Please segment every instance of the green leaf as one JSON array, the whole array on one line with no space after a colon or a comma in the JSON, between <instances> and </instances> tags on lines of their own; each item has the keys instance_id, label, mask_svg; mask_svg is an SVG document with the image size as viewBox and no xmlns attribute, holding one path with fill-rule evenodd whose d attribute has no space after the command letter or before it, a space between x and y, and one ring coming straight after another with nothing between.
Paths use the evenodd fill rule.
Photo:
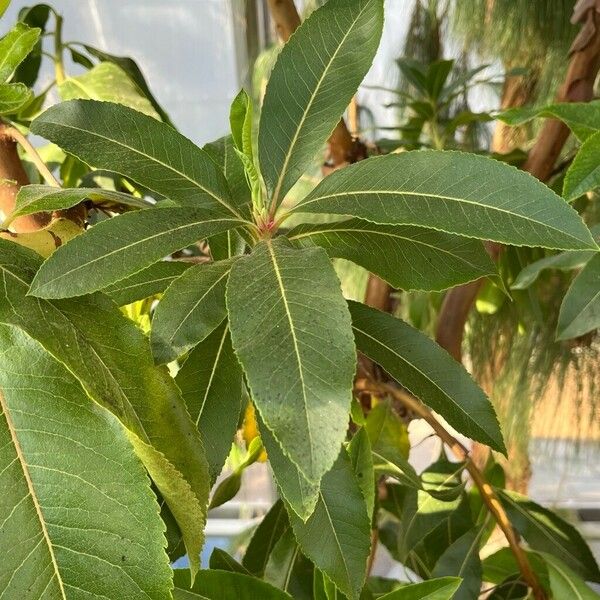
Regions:
<instances>
[{"instance_id":1,"label":"green leaf","mask_svg":"<svg viewBox=\"0 0 600 600\"><path fill-rule=\"evenodd\" d=\"M564 297L560 310L557 327L557 339L562 340L574 338L600 327L600 253L596 253L574 280Z\"/></svg>"},{"instance_id":2,"label":"green leaf","mask_svg":"<svg viewBox=\"0 0 600 600\"><path fill-rule=\"evenodd\" d=\"M16 69L26 57L33 49L40 35L40 29L36 28L32 28L21 22L17 22L15 26L0 40L0 83L7 82L11 77Z\"/></svg>"},{"instance_id":3,"label":"green leaf","mask_svg":"<svg viewBox=\"0 0 600 600\"><path fill-rule=\"evenodd\" d=\"M527 498L516 493L502 490L496 490L512 524L527 542L532 549L551 554L559 559L581 576L590 581L600 582L600 570L588 546L578 531L571 525L552 512L535 503Z\"/></svg>"},{"instance_id":4,"label":"green leaf","mask_svg":"<svg viewBox=\"0 0 600 600\"><path fill-rule=\"evenodd\" d=\"M445 501L454 501L460 496L464 489L465 485L461 478L461 475L465 467L465 462L450 462L443 451L439 459L427 467L421 474L421 480L423 489L437 499Z\"/></svg>"},{"instance_id":5,"label":"green leaf","mask_svg":"<svg viewBox=\"0 0 600 600\"><path fill-rule=\"evenodd\" d=\"M461 579L457 577L444 577L415 584L404 586L399 589L380 597L379 600L451 600L455 598L454 594L461 583Z\"/></svg>"},{"instance_id":6,"label":"green leaf","mask_svg":"<svg viewBox=\"0 0 600 600\"><path fill-rule=\"evenodd\" d=\"M30 101L33 95L31 91L24 84L18 83L13 84L0 84L0 114L13 114Z\"/></svg>"},{"instance_id":7,"label":"green leaf","mask_svg":"<svg viewBox=\"0 0 600 600\"><path fill-rule=\"evenodd\" d=\"M137 64L132 58L113 55L85 44L84 47L88 53L104 62L114 63L122 69L136 85L141 92L147 97L158 114L165 123L171 124L171 120L152 94L141 70Z\"/></svg>"},{"instance_id":8,"label":"green leaf","mask_svg":"<svg viewBox=\"0 0 600 600\"><path fill-rule=\"evenodd\" d=\"M253 577L239 573L216 570L202 570L196 578L192 587L190 583L189 571L177 569L173 571L175 588L173 596L174 600L291 600L291 596L267 583Z\"/></svg>"},{"instance_id":9,"label":"green leaf","mask_svg":"<svg viewBox=\"0 0 600 600\"><path fill-rule=\"evenodd\" d=\"M256 577L262 578L270 555L276 542L286 530L290 526L288 516L282 501L278 500L267 513L257 527L249 543L245 554L242 560L242 565Z\"/></svg>"},{"instance_id":10,"label":"green leaf","mask_svg":"<svg viewBox=\"0 0 600 600\"><path fill-rule=\"evenodd\" d=\"M198 568L209 489L208 467L200 437L188 414L178 389L165 368L154 367L148 342L136 325L124 316L112 302L100 294L85 298L51 302L26 296L31 281L41 259L34 253L11 242L0 239L0 322L14 325L21 328L38 341L78 379L90 397L117 416L126 428L131 442L172 511L182 532L193 570Z\"/></svg>"},{"instance_id":11,"label":"green leaf","mask_svg":"<svg viewBox=\"0 0 600 600\"><path fill-rule=\"evenodd\" d=\"M313 512L318 499L319 491L319 482L310 482L297 467L285 454L280 445L266 426L257 411L256 416L260 432L280 494L286 500L286 505L294 511L302 520L306 520Z\"/></svg>"},{"instance_id":12,"label":"green leaf","mask_svg":"<svg viewBox=\"0 0 600 600\"><path fill-rule=\"evenodd\" d=\"M241 368L233 352L228 325L223 323L191 352L176 376L176 382L181 391L191 417L199 429L204 445L209 466L211 484L215 481L221 471L229 453L236 432L242 405L243 378Z\"/></svg>"},{"instance_id":13,"label":"green leaf","mask_svg":"<svg viewBox=\"0 0 600 600\"><path fill-rule=\"evenodd\" d=\"M3 225L5 227L17 217L40 212L50 212L70 208L85 200L89 200L95 203L112 203L140 209L150 208L154 206L148 202L129 194L98 188L57 188L52 186L35 184L21 187L16 197L15 208Z\"/></svg>"},{"instance_id":14,"label":"green leaf","mask_svg":"<svg viewBox=\"0 0 600 600\"><path fill-rule=\"evenodd\" d=\"M505 452L503 437L493 407L489 400L463 367L427 336L397 318L355 302L349 302L357 349L381 366L412 393L441 415L447 422L461 433L486 444L498 451Z\"/></svg>"},{"instance_id":15,"label":"green leaf","mask_svg":"<svg viewBox=\"0 0 600 600\"><path fill-rule=\"evenodd\" d=\"M463 579L453 597L454 600L471 600L478 597L481 591L482 569L479 552L481 532L475 529L466 533L453 543L442 555L438 561L432 573L433 577L457 576Z\"/></svg>"},{"instance_id":16,"label":"green leaf","mask_svg":"<svg viewBox=\"0 0 600 600\"><path fill-rule=\"evenodd\" d=\"M233 101L231 106L230 115L230 122L232 134L232 138L238 151L244 153L251 161L253 156L252 141L253 108L251 99L245 90L241 90Z\"/></svg>"},{"instance_id":17,"label":"green leaf","mask_svg":"<svg viewBox=\"0 0 600 600\"><path fill-rule=\"evenodd\" d=\"M44 264L34 279L30 294L45 298L62 298L83 295L101 289L138 272L169 254L192 244L199 239L224 231L239 225L240 221L233 218L217 216L206 211L184 207L165 207L127 213L101 222L57 249Z\"/></svg>"},{"instance_id":18,"label":"green leaf","mask_svg":"<svg viewBox=\"0 0 600 600\"><path fill-rule=\"evenodd\" d=\"M9 5L11 1L12 0L0 0L0 17L2 17Z\"/></svg>"},{"instance_id":19,"label":"green leaf","mask_svg":"<svg viewBox=\"0 0 600 600\"><path fill-rule=\"evenodd\" d=\"M329 579L326 575L317 569L315 568L313 578L313 596L314 600L347 600L347 597L341 593ZM361 599L363 598L364 592L361 595Z\"/></svg>"},{"instance_id":20,"label":"green leaf","mask_svg":"<svg viewBox=\"0 0 600 600\"><path fill-rule=\"evenodd\" d=\"M354 435L348 445L348 453L350 457L353 472L355 477L358 482L364 497L369 517L372 518L375 501L375 477L371 444L365 427L361 427Z\"/></svg>"},{"instance_id":21,"label":"green leaf","mask_svg":"<svg viewBox=\"0 0 600 600\"><path fill-rule=\"evenodd\" d=\"M232 264L231 260L205 264L199 264L187 270L168 287L155 311L152 321L151 344L156 364L161 364L171 362L192 348L207 337L226 318L225 290Z\"/></svg>"},{"instance_id":22,"label":"green leaf","mask_svg":"<svg viewBox=\"0 0 600 600\"><path fill-rule=\"evenodd\" d=\"M79 99L88 99L112 102L126 106L154 118L159 119L160 117L148 99L143 95L124 70L115 64L107 62L102 62L81 75L68 77L58 85L58 92L63 101Z\"/></svg>"},{"instance_id":23,"label":"green leaf","mask_svg":"<svg viewBox=\"0 0 600 600\"><path fill-rule=\"evenodd\" d=\"M394 412L390 401L382 401L373 407L367 418L365 426L372 448L374 466L376 473L390 475L406 485L421 488L420 480L413 467L408 463L409 443L407 429L398 415Z\"/></svg>"},{"instance_id":24,"label":"green leaf","mask_svg":"<svg viewBox=\"0 0 600 600\"><path fill-rule=\"evenodd\" d=\"M333 130L370 67L378 47L383 25L383 2L379 0L333 0L312 13L297 30L282 50L272 71L266 91L260 121L258 144L260 167L272 204L278 205L293 185L306 170Z\"/></svg>"},{"instance_id":25,"label":"green leaf","mask_svg":"<svg viewBox=\"0 0 600 600\"><path fill-rule=\"evenodd\" d=\"M294 536L292 529L288 528L274 545L264 573L264 580L274 586L288 593L296 600L312 600L313 574L314 565L302 554Z\"/></svg>"},{"instance_id":26,"label":"green leaf","mask_svg":"<svg viewBox=\"0 0 600 600\"><path fill-rule=\"evenodd\" d=\"M17 68L13 77L13 81L22 83L31 89L37 80L42 60L43 43L41 34L32 50ZM40 29L40 34L46 32L46 25L52 9L46 4L35 4L37 5L22 8L18 14L18 19L31 27L35 27Z\"/></svg>"},{"instance_id":27,"label":"green leaf","mask_svg":"<svg viewBox=\"0 0 600 600\"><path fill-rule=\"evenodd\" d=\"M600 101L586 102L560 103L542 107L529 107L509 109L497 115L498 119L512 126L521 125L537 117L556 118L563 121L580 141L584 141L590 136L597 132L600 127Z\"/></svg>"},{"instance_id":28,"label":"green leaf","mask_svg":"<svg viewBox=\"0 0 600 600\"><path fill-rule=\"evenodd\" d=\"M591 590L584 580L562 561L549 554L540 552L539 554L544 558L548 569L550 589L554 598L557 599L567 598L575 600L598 600L600 595Z\"/></svg>"},{"instance_id":29,"label":"green leaf","mask_svg":"<svg viewBox=\"0 0 600 600\"><path fill-rule=\"evenodd\" d=\"M230 135L219 139L204 146L203 150L207 153L223 174L228 184L231 194L231 204L243 215L247 218L250 218L251 192L242 161L236 150L232 136ZM217 260L219 258L212 256Z\"/></svg>"},{"instance_id":30,"label":"green leaf","mask_svg":"<svg viewBox=\"0 0 600 600\"><path fill-rule=\"evenodd\" d=\"M101 290L119 306L123 306L155 295L164 292L172 282L183 274L187 269L192 267L192 263L180 261L160 261Z\"/></svg>"},{"instance_id":31,"label":"green leaf","mask_svg":"<svg viewBox=\"0 0 600 600\"><path fill-rule=\"evenodd\" d=\"M564 180L563 195L567 201L572 201L585 194L586 192L594 190L600 186L600 131L591 136L583 143L567 171Z\"/></svg>"},{"instance_id":32,"label":"green leaf","mask_svg":"<svg viewBox=\"0 0 600 600\"><path fill-rule=\"evenodd\" d=\"M532 176L511 166L486 157L451 151L416 151L371 158L337 171L323 180L294 210L298 212L325 213L348 215L383 224L400 224L427 227L450 233L515 245L539 246L560 249L597 249L596 245L578 213L551 190Z\"/></svg>"},{"instance_id":33,"label":"green leaf","mask_svg":"<svg viewBox=\"0 0 600 600\"><path fill-rule=\"evenodd\" d=\"M543 258L528 265L520 271L514 282L510 287L515 290L521 290L529 288L538 278L543 271L549 269L555 269L565 271L576 269L583 267L596 253L592 251L572 251L561 253Z\"/></svg>"},{"instance_id":34,"label":"green leaf","mask_svg":"<svg viewBox=\"0 0 600 600\"><path fill-rule=\"evenodd\" d=\"M484 581L496 584L500 584L509 579L516 577L520 578L520 568L511 549L506 547L488 556L482 561L483 575ZM530 564L540 583L545 587L548 582L548 575L544 560L539 554L525 551Z\"/></svg>"},{"instance_id":35,"label":"green leaf","mask_svg":"<svg viewBox=\"0 0 600 600\"><path fill-rule=\"evenodd\" d=\"M396 288L407 290L440 290L483 277L496 274L496 268L480 241L447 234L434 230L408 226L381 226L357 218L335 223L301 225L291 230L287 237L302 247L317 245L323 247L330 257L350 260L374 273Z\"/></svg>"},{"instance_id":36,"label":"green leaf","mask_svg":"<svg viewBox=\"0 0 600 600\"><path fill-rule=\"evenodd\" d=\"M3 544L9 549L0 562L0 587L5 598L64 598L89 597L116 600L141 597L162 600L170 595L171 574L164 546L163 527L158 514L158 507L144 470L136 458L123 429L115 418L90 400L75 378L37 343L17 328L1 325L2 366L0 373L0 518Z\"/></svg>"},{"instance_id":37,"label":"green leaf","mask_svg":"<svg viewBox=\"0 0 600 600\"><path fill-rule=\"evenodd\" d=\"M92 100L73 100L50 107L31 123L31 131L55 143L64 150L96 168L110 170L129 178L150 190L181 204L218 211L222 214L239 216L231 204L231 195L224 176L207 154L170 126L122 105Z\"/></svg>"},{"instance_id":38,"label":"green leaf","mask_svg":"<svg viewBox=\"0 0 600 600\"><path fill-rule=\"evenodd\" d=\"M357 600L365 580L367 559L370 551L370 521L360 487L354 476L349 458L346 452L343 448L332 469L325 474L322 480L317 504L314 512L305 523L294 513L288 511L290 522L301 550L351 600Z\"/></svg>"},{"instance_id":39,"label":"green leaf","mask_svg":"<svg viewBox=\"0 0 600 600\"><path fill-rule=\"evenodd\" d=\"M227 300L233 346L246 374L252 397L264 422L281 446L285 455L295 463L309 481L318 482L336 459L345 436L352 394L352 380L356 364L356 358L349 314L330 260L322 249L294 249L283 237L259 243L250 255L242 257L233 264L227 287Z\"/></svg>"},{"instance_id":40,"label":"green leaf","mask_svg":"<svg viewBox=\"0 0 600 600\"><path fill-rule=\"evenodd\" d=\"M212 552L209 561L209 565L210 569L234 572L250 575L248 571L228 553L217 547L215 547Z\"/></svg>"}]
</instances>

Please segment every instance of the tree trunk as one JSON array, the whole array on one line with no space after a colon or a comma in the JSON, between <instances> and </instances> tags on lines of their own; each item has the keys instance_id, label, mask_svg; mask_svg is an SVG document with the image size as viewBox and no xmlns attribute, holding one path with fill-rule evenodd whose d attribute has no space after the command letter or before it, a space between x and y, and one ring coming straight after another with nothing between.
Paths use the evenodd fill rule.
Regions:
<instances>
[{"instance_id":1,"label":"tree trunk","mask_svg":"<svg viewBox=\"0 0 600 600\"><path fill-rule=\"evenodd\" d=\"M16 196L21 186L30 183L24 169L17 151L17 143L5 133L5 126L0 123L0 210L6 218L14 209ZM16 218L11 227L13 231L21 233L35 231L47 225L51 217L45 213Z\"/></svg>"}]
</instances>

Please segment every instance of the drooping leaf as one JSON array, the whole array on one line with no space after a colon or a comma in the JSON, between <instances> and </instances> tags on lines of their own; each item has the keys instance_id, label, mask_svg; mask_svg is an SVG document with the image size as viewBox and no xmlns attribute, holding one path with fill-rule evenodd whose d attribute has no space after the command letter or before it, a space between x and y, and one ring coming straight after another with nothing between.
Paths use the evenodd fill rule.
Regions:
<instances>
[{"instance_id":1,"label":"drooping leaf","mask_svg":"<svg viewBox=\"0 0 600 600\"><path fill-rule=\"evenodd\" d=\"M16 198L14 210L4 224L5 227L17 217L40 212L50 212L70 208L87 199L97 203L113 203L139 209L149 208L153 205L129 194L98 188L69 188L65 189L44 185L33 184L24 186L20 188Z\"/></svg>"},{"instance_id":2,"label":"drooping leaf","mask_svg":"<svg viewBox=\"0 0 600 600\"><path fill-rule=\"evenodd\" d=\"M0 517L3 544L8 550L0 562L0 588L5 598L63 598L100 597L112 600L137 597L162 600L171 593L170 569L164 547L163 526L158 515L158 507L145 472L135 456L124 431L115 418L90 400L75 378L37 343L17 328L0 325L0 338L2 350L0 376Z\"/></svg>"},{"instance_id":3,"label":"drooping leaf","mask_svg":"<svg viewBox=\"0 0 600 600\"><path fill-rule=\"evenodd\" d=\"M406 290L440 290L496 273L496 268L481 243L475 240L452 235L430 229L397 225L392 226L378 225L359 219L353 219L336 223L299 225L287 235L297 244L305 247L315 245L323 247L330 257L343 258L354 262L379 276L394 287Z\"/></svg>"},{"instance_id":4,"label":"drooping leaf","mask_svg":"<svg viewBox=\"0 0 600 600\"><path fill-rule=\"evenodd\" d=\"M231 197L225 178L208 155L170 126L130 108L116 104L91 100L74 100L58 104L48 109L31 123L31 131L55 143L64 150L96 168L107 169L128 177L148 189L181 204L218 211L223 215L239 216L231 204Z\"/></svg>"},{"instance_id":5,"label":"drooping leaf","mask_svg":"<svg viewBox=\"0 0 600 600\"><path fill-rule=\"evenodd\" d=\"M504 507L511 522L515 528L523 537L531 548L555 556L582 577L589 581L600 582L600 570L587 544L576 529L557 515L527 498L516 493L497 489L498 496Z\"/></svg>"},{"instance_id":6,"label":"drooping leaf","mask_svg":"<svg viewBox=\"0 0 600 600\"><path fill-rule=\"evenodd\" d=\"M567 564L550 554L544 553L540 553L547 565L549 578L549 586L554 598L571 598L575 600L598 600L600 595L592 590L579 575L572 570Z\"/></svg>"},{"instance_id":7,"label":"drooping leaf","mask_svg":"<svg viewBox=\"0 0 600 600\"><path fill-rule=\"evenodd\" d=\"M29 102L32 97L31 91L24 84L18 83L13 84L0 84L0 114L11 114L16 112Z\"/></svg>"},{"instance_id":8,"label":"drooping leaf","mask_svg":"<svg viewBox=\"0 0 600 600\"><path fill-rule=\"evenodd\" d=\"M383 22L383 2L379 0L335 0L314 11L298 29L282 50L272 71L266 91L261 114L258 141L260 168L271 200L276 206L308 167L333 130L370 67L379 43Z\"/></svg>"},{"instance_id":9,"label":"drooping leaf","mask_svg":"<svg viewBox=\"0 0 600 600\"><path fill-rule=\"evenodd\" d=\"M0 40L0 83L7 82L19 65L33 49L40 35L40 29L36 28L32 28L21 22L17 22L13 28Z\"/></svg>"},{"instance_id":10,"label":"drooping leaf","mask_svg":"<svg viewBox=\"0 0 600 600\"><path fill-rule=\"evenodd\" d=\"M341 214L357 217L381 224L404 224L431 228L450 233L516 245L537 246L560 249L597 249L596 244L577 212L550 189L529 174L509 165L481 156L451 151L416 151L371 158L337 171L323 180L294 210L300 212Z\"/></svg>"},{"instance_id":11,"label":"drooping leaf","mask_svg":"<svg viewBox=\"0 0 600 600\"><path fill-rule=\"evenodd\" d=\"M512 126L521 125L537 117L556 118L563 121L580 141L584 141L600 129L600 101L586 102L558 103L543 107L527 107L510 109L497 115L498 119Z\"/></svg>"},{"instance_id":12,"label":"drooping leaf","mask_svg":"<svg viewBox=\"0 0 600 600\"><path fill-rule=\"evenodd\" d=\"M354 476L349 458L345 449L342 449L332 469L325 474L321 482L318 501L313 513L305 523L293 512L288 511L290 522L301 550L350 600L357 600L365 580L367 561L370 549L370 520L360 487Z\"/></svg>"},{"instance_id":13,"label":"drooping leaf","mask_svg":"<svg viewBox=\"0 0 600 600\"><path fill-rule=\"evenodd\" d=\"M152 322L151 343L156 364L168 363L180 356L206 338L226 318L225 290L232 264L231 259L207 264L199 264L187 270L167 288L154 313Z\"/></svg>"},{"instance_id":14,"label":"drooping leaf","mask_svg":"<svg viewBox=\"0 0 600 600\"><path fill-rule=\"evenodd\" d=\"M600 253L596 253L576 277L565 295L560 309L557 327L557 340L564 340L579 336L600 327Z\"/></svg>"},{"instance_id":15,"label":"drooping leaf","mask_svg":"<svg viewBox=\"0 0 600 600\"><path fill-rule=\"evenodd\" d=\"M600 186L600 161L598 157L600 150L600 131L585 140L568 169L564 179L563 195L568 202L576 199L589 191L593 191Z\"/></svg>"},{"instance_id":16,"label":"drooping leaf","mask_svg":"<svg viewBox=\"0 0 600 600\"><path fill-rule=\"evenodd\" d=\"M116 64L108 62L101 62L83 74L76 76L70 76L58 84L58 89L61 99L65 101L79 99L89 99L116 103L126 106L156 119L160 118L158 114L147 97L143 95L124 70Z\"/></svg>"},{"instance_id":17,"label":"drooping leaf","mask_svg":"<svg viewBox=\"0 0 600 600\"><path fill-rule=\"evenodd\" d=\"M352 381L356 360L349 316L335 273L328 257L322 249L294 249L282 238L257 244L251 254L240 258L233 265L227 286L227 300L233 346L246 374L252 397L265 423L281 446L284 452L297 466L309 481L318 482L336 459L346 431L351 399Z\"/></svg>"},{"instance_id":18,"label":"drooping leaf","mask_svg":"<svg viewBox=\"0 0 600 600\"><path fill-rule=\"evenodd\" d=\"M463 434L482 442L501 452L505 451L502 435L494 410L489 400L463 367L434 342L420 332L395 317L355 302L349 302L357 349L379 364L393 377L445 418L447 422Z\"/></svg>"},{"instance_id":19,"label":"drooping leaf","mask_svg":"<svg viewBox=\"0 0 600 600\"><path fill-rule=\"evenodd\" d=\"M242 565L257 577L262 578L270 555L276 542L286 530L290 526L288 516L282 501L278 500L267 513L256 529L249 543L245 554L242 560Z\"/></svg>"},{"instance_id":20,"label":"drooping leaf","mask_svg":"<svg viewBox=\"0 0 600 600\"><path fill-rule=\"evenodd\" d=\"M88 53L102 61L113 63L119 66L137 86L140 91L149 99L152 105L163 121L168 124L171 124L171 120L167 114L157 101L151 92L149 87L141 70L133 58L113 55L85 44L84 47Z\"/></svg>"},{"instance_id":21,"label":"drooping leaf","mask_svg":"<svg viewBox=\"0 0 600 600\"><path fill-rule=\"evenodd\" d=\"M348 445L348 452L351 462L354 475L360 486L367 508L367 512L370 518L372 517L375 503L375 476L373 462L372 449L368 434L365 427L361 427L354 435Z\"/></svg>"},{"instance_id":22,"label":"drooping leaf","mask_svg":"<svg viewBox=\"0 0 600 600\"><path fill-rule=\"evenodd\" d=\"M288 458L271 432L262 420L258 412L256 416L259 427L261 438L264 444L275 479L281 495L285 499L288 508L294 511L302 520L306 520L313 512L318 499L319 491L319 482L310 482L293 462Z\"/></svg>"},{"instance_id":23,"label":"drooping leaf","mask_svg":"<svg viewBox=\"0 0 600 600\"><path fill-rule=\"evenodd\" d=\"M209 561L209 569L227 571L250 575L250 573L238 562L229 554L223 550L217 547L215 547L212 552Z\"/></svg>"},{"instance_id":24,"label":"drooping leaf","mask_svg":"<svg viewBox=\"0 0 600 600\"><path fill-rule=\"evenodd\" d=\"M454 600L471 600L478 597L481 589L482 575L481 561L479 556L480 536L480 531L475 529L466 533L453 543L440 557L432 573L433 577L459 576L462 580L453 597Z\"/></svg>"},{"instance_id":25,"label":"drooping leaf","mask_svg":"<svg viewBox=\"0 0 600 600\"><path fill-rule=\"evenodd\" d=\"M380 597L379 600L451 600L455 598L454 594L461 583L461 579L457 577L443 577L415 584L404 586L399 589Z\"/></svg>"},{"instance_id":26,"label":"drooping leaf","mask_svg":"<svg viewBox=\"0 0 600 600\"><path fill-rule=\"evenodd\" d=\"M200 431L209 465L211 484L215 481L221 471L229 453L237 427L242 404L243 381L241 368L232 348L228 325L223 323L191 352L176 376L176 382L179 387L191 417Z\"/></svg>"},{"instance_id":27,"label":"drooping leaf","mask_svg":"<svg viewBox=\"0 0 600 600\"><path fill-rule=\"evenodd\" d=\"M44 264L34 279L30 294L45 298L63 298L82 295L101 289L140 271L173 252L192 244L199 239L230 229L241 223L233 218L216 216L203 210L180 207L165 207L127 213L101 222L57 250Z\"/></svg>"},{"instance_id":28,"label":"drooping leaf","mask_svg":"<svg viewBox=\"0 0 600 600\"><path fill-rule=\"evenodd\" d=\"M288 593L296 600L312 600L313 576L314 565L302 554L291 528L288 528L275 544L268 560L263 579L272 585Z\"/></svg>"},{"instance_id":29,"label":"drooping leaf","mask_svg":"<svg viewBox=\"0 0 600 600\"><path fill-rule=\"evenodd\" d=\"M375 473L389 475L394 477L406 485L418 488L421 486L420 480L414 469L408 462L409 444L407 428L393 409L390 401L382 401L372 408L366 420L365 429L368 435L372 450Z\"/></svg>"},{"instance_id":30,"label":"drooping leaf","mask_svg":"<svg viewBox=\"0 0 600 600\"><path fill-rule=\"evenodd\" d=\"M92 399L115 414L127 429L130 440L175 517L183 535L193 571L199 567L199 554L203 539L203 527L208 499L208 467L199 434L188 414L178 389L166 370L154 366L148 342L136 325L124 316L110 300L100 294L85 298L51 302L26 296L31 281L40 264L39 256L13 243L0 239L0 322L17 326L39 342L54 358L64 364L79 381Z\"/></svg>"},{"instance_id":31,"label":"drooping leaf","mask_svg":"<svg viewBox=\"0 0 600 600\"><path fill-rule=\"evenodd\" d=\"M175 600L291 600L291 596L263 581L244 574L217 570L202 570L196 578L192 587L188 570L175 569L174 574L174 580L175 588L173 596Z\"/></svg>"},{"instance_id":32,"label":"drooping leaf","mask_svg":"<svg viewBox=\"0 0 600 600\"><path fill-rule=\"evenodd\" d=\"M173 281L182 275L187 269L193 267L192 263L180 261L160 261L101 290L112 299L117 305L122 306L147 298L165 291Z\"/></svg>"}]
</instances>

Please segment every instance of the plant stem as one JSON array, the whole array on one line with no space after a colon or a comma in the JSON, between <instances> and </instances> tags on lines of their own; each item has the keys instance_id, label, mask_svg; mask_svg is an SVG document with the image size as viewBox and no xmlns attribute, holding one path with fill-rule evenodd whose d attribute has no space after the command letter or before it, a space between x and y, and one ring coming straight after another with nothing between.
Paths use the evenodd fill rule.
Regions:
<instances>
[{"instance_id":1,"label":"plant stem","mask_svg":"<svg viewBox=\"0 0 600 600\"><path fill-rule=\"evenodd\" d=\"M56 24L54 34L54 52L55 74L56 81L60 85L66 78L63 61L63 54L62 31L63 20L61 16L55 12L55 18Z\"/></svg>"},{"instance_id":2,"label":"plant stem","mask_svg":"<svg viewBox=\"0 0 600 600\"><path fill-rule=\"evenodd\" d=\"M15 127L8 127L4 129L4 134L10 137L21 145L42 176L48 184L54 187L61 187L59 182L50 171L36 150L26 137Z\"/></svg>"},{"instance_id":3,"label":"plant stem","mask_svg":"<svg viewBox=\"0 0 600 600\"><path fill-rule=\"evenodd\" d=\"M485 477L470 458L468 449L449 432L442 425L425 405L413 396L389 384L364 379L360 379L355 382L355 389L359 391L388 395L392 397L428 423L444 444L448 446L458 460L465 462L465 467L479 491L484 502L500 528L503 532L514 555L524 580L533 592L535 600L546 600L546 595L530 565L528 558L519 543L518 537L503 507L490 484L486 481Z\"/></svg>"}]
</instances>

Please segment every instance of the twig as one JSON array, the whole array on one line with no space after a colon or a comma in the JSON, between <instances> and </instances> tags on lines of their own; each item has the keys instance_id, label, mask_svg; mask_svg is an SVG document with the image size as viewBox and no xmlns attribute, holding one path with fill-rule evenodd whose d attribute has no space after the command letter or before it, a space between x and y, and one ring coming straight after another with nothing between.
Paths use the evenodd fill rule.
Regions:
<instances>
[{"instance_id":1,"label":"twig","mask_svg":"<svg viewBox=\"0 0 600 600\"><path fill-rule=\"evenodd\" d=\"M61 187L59 182L50 171L40 156L37 151L29 141L17 128L9 126L4 129L3 132L6 136L10 137L21 145L26 152L28 156L34 164L39 172L49 185L56 187Z\"/></svg>"},{"instance_id":2,"label":"twig","mask_svg":"<svg viewBox=\"0 0 600 600\"><path fill-rule=\"evenodd\" d=\"M490 484L486 480L483 474L471 460L468 449L448 431L443 426L426 406L413 396L389 384L364 379L360 379L355 382L355 389L359 391L390 395L428 423L441 440L450 448L458 460L465 462L465 467L479 491L484 502L500 528L503 532L514 555L524 580L533 592L535 600L546 600L546 595L530 565L528 558L521 547L516 533L503 507Z\"/></svg>"}]
</instances>

